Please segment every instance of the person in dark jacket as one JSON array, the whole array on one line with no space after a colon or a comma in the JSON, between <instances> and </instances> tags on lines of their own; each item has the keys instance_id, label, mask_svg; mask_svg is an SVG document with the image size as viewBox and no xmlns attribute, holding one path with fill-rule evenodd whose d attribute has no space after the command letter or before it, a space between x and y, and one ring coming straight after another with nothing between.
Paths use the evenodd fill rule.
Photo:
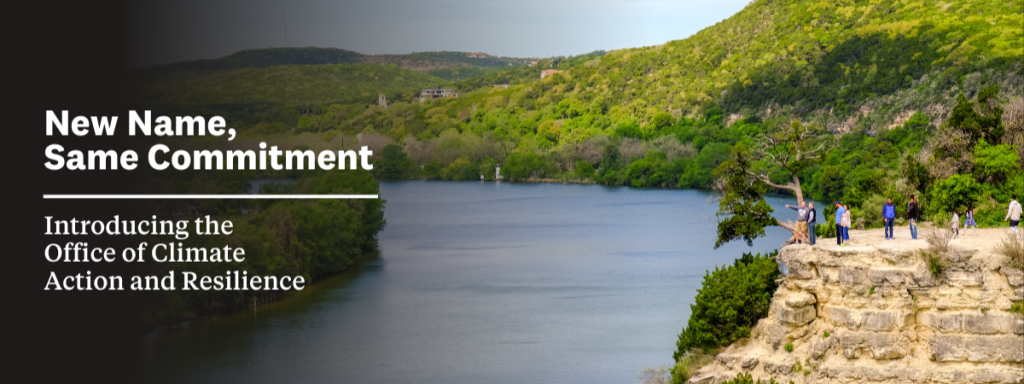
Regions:
<instances>
[{"instance_id":1,"label":"person in dark jacket","mask_svg":"<svg viewBox=\"0 0 1024 384\"><path fill-rule=\"evenodd\" d=\"M912 195L906 210L909 224L909 228L911 233L912 239L917 240L918 231L917 230L917 222L919 215L919 207L916 195Z\"/></svg>"},{"instance_id":2,"label":"person in dark jacket","mask_svg":"<svg viewBox=\"0 0 1024 384\"><path fill-rule=\"evenodd\" d=\"M809 209L807 222L809 237L809 241L810 245L815 245L816 241L815 226L816 228L816 219L817 213L814 207L814 203L808 203L808 209Z\"/></svg>"},{"instance_id":3,"label":"person in dark jacket","mask_svg":"<svg viewBox=\"0 0 1024 384\"><path fill-rule=\"evenodd\" d=\"M835 224L837 236L837 245L843 245L843 227L841 223L841 220L845 210L838 199L835 203L836 208L835 217Z\"/></svg>"},{"instance_id":4,"label":"person in dark jacket","mask_svg":"<svg viewBox=\"0 0 1024 384\"><path fill-rule=\"evenodd\" d=\"M891 197L889 197L886 202L883 206L882 211L882 215L884 220L885 232L885 239L888 240L894 239L893 230L893 225L896 213Z\"/></svg>"}]
</instances>

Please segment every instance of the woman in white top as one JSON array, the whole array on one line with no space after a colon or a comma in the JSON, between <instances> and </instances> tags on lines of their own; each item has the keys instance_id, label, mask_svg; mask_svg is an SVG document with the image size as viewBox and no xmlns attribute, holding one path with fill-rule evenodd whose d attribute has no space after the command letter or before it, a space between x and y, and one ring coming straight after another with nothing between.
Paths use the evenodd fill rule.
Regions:
<instances>
[{"instance_id":1,"label":"woman in white top","mask_svg":"<svg viewBox=\"0 0 1024 384\"><path fill-rule=\"evenodd\" d=\"M852 224L852 217L850 208L848 206L844 206L844 212L841 218L841 225L843 228L843 242L842 246L849 246L849 231Z\"/></svg>"}]
</instances>

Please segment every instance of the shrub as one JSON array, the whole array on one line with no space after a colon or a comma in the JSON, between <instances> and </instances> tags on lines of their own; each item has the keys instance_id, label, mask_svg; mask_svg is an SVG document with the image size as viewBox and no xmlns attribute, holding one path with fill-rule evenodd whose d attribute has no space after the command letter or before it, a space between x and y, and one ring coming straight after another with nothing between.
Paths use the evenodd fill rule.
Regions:
<instances>
[{"instance_id":1,"label":"shrub","mask_svg":"<svg viewBox=\"0 0 1024 384\"><path fill-rule=\"evenodd\" d=\"M692 377L697 370L711 363L714 359L714 354L707 353L700 349L697 349L684 354L678 359L676 364L671 370L671 384L680 384L684 383Z\"/></svg>"},{"instance_id":2,"label":"shrub","mask_svg":"<svg viewBox=\"0 0 1024 384\"><path fill-rule=\"evenodd\" d=\"M715 348L729 344L743 337L749 337L751 327L760 319L767 315L772 296L777 286L775 282L779 275L779 269L774 258L779 252L775 251L766 255L746 253L731 266L718 267L706 274L691 309L692 313L687 325L679 336L673 359L678 361L685 353L695 349L710 351Z\"/></svg>"},{"instance_id":3,"label":"shrub","mask_svg":"<svg viewBox=\"0 0 1024 384\"><path fill-rule=\"evenodd\" d=\"M823 338L827 338L831 335L830 334L826 329L823 334Z\"/></svg>"},{"instance_id":4,"label":"shrub","mask_svg":"<svg viewBox=\"0 0 1024 384\"><path fill-rule=\"evenodd\" d=\"M759 379L755 381L752 376L748 373L740 372L736 377L730 380L725 381L721 384L759 384L763 383L768 384L775 384L779 383L773 378L770 378L769 381L765 382Z\"/></svg>"},{"instance_id":5,"label":"shrub","mask_svg":"<svg viewBox=\"0 0 1024 384\"><path fill-rule=\"evenodd\" d=\"M934 227L939 228L950 228L950 226L952 215L950 212L942 211L936 211L938 212L931 213L928 218L931 222Z\"/></svg>"},{"instance_id":6,"label":"shrub","mask_svg":"<svg viewBox=\"0 0 1024 384\"><path fill-rule=\"evenodd\" d=\"M882 213L883 206L886 202L887 198L881 195L875 194L865 200L861 207L860 211L864 220L864 225L865 229L868 228L882 227L884 223Z\"/></svg>"},{"instance_id":7,"label":"shrub","mask_svg":"<svg viewBox=\"0 0 1024 384\"><path fill-rule=\"evenodd\" d=\"M793 347L792 343L788 343L786 345L785 343L784 349L788 352L792 352L794 349L794 345Z\"/></svg>"},{"instance_id":8,"label":"shrub","mask_svg":"<svg viewBox=\"0 0 1024 384\"><path fill-rule=\"evenodd\" d=\"M1006 266L1019 269L1024 268L1024 246L1018 237L1011 233L1007 233L1000 242L996 244L996 252L1007 257Z\"/></svg>"},{"instance_id":9,"label":"shrub","mask_svg":"<svg viewBox=\"0 0 1024 384\"><path fill-rule=\"evenodd\" d=\"M668 384L673 381L670 375L670 371L668 367L663 365L656 368L650 367L646 367L638 374L638 378L641 384Z\"/></svg>"},{"instance_id":10,"label":"shrub","mask_svg":"<svg viewBox=\"0 0 1024 384\"><path fill-rule=\"evenodd\" d=\"M953 234L951 230L947 228L943 228L930 228L924 231L924 237L933 250L943 253L947 253L949 243L953 238Z\"/></svg>"},{"instance_id":11,"label":"shrub","mask_svg":"<svg viewBox=\"0 0 1024 384\"><path fill-rule=\"evenodd\" d=\"M1024 303L1018 302L1011 305L1010 312L1013 313L1020 315L1024 315Z\"/></svg>"},{"instance_id":12,"label":"shrub","mask_svg":"<svg viewBox=\"0 0 1024 384\"><path fill-rule=\"evenodd\" d=\"M937 251L927 252L922 250L922 256L926 262L927 266L933 277L937 279L941 277L943 273L947 268L948 264L944 257Z\"/></svg>"}]
</instances>

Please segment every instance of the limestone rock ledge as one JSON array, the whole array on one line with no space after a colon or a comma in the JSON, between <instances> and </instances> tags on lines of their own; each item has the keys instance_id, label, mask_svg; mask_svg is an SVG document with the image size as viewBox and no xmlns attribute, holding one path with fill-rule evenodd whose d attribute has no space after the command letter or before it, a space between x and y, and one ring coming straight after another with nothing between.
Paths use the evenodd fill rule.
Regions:
<instances>
[{"instance_id":1,"label":"limestone rock ledge","mask_svg":"<svg viewBox=\"0 0 1024 384\"><path fill-rule=\"evenodd\" d=\"M853 383L874 382L897 383L1007 383L1024 384L1024 317L1008 311L1011 305L1021 300L1024 272L1003 267L1003 257L978 244L964 244L950 253L950 268L938 278L932 276L919 253L928 245L923 241L887 241L845 248L828 245L788 245L781 250L778 261L789 269L773 298L768 316L757 323L750 338L727 348L712 363L698 371L687 383L714 384L733 378L741 371L766 381L772 377L781 383ZM792 345L792 352L785 351L787 343Z\"/></svg>"}]
</instances>

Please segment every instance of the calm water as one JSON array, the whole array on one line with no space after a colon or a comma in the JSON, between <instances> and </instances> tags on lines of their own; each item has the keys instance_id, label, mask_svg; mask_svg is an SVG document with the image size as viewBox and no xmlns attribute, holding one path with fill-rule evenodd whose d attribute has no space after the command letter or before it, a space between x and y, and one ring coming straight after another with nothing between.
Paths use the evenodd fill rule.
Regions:
<instances>
[{"instance_id":1,"label":"calm water","mask_svg":"<svg viewBox=\"0 0 1024 384\"><path fill-rule=\"evenodd\" d=\"M689 307L706 270L730 262L750 247L735 243L714 251L716 204L707 205L707 193L699 191L647 190L593 186L465 182L382 182L380 196L387 200L387 227L380 235L380 255L343 274L317 283L287 299L245 313L193 323L148 334L142 342L146 381L176 383L284 383L633 383L642 367L670 364L676 338L689 316ZM755 244L754 251L771 251L789 235L776 227ZM791 211L780 207L791 199L771 198L778 217L791 218Z\"/></svg>"}]
</instances>

